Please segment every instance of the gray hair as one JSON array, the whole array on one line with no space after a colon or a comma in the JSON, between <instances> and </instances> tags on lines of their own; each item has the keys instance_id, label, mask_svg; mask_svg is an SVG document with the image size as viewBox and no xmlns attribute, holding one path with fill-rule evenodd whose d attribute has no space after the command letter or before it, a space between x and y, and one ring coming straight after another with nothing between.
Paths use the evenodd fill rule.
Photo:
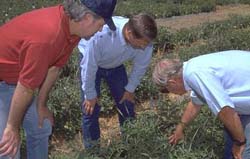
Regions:
<instances>
[{"instance_id":1,"label":"gray hair","mask_svg":"<svg viewBox=\"0 0 250 159\"><path fill-rule=\"evenodd\" d=\"M68 14L70 18L76 21L80 21L86 13L92 14L93 15L95 19L97 19L102 18L96 14L80 2L80 0L64 0L64 4L63 2L65 12L67 13L65 14Z\"/></svg>"},{"instance_id":2,"label":"gray hair","mask_svg":"<svg viewBox=\"0 0 250 159\"><path fill-rule=\"evenodd\" d=\"M183 63L178 59L164 59L162 60L156 64L152 75L153 81L155 83L158 85L162 86L166 86L168 81L170 77L176 75L180 75L182 73L182 69Z\"/></svg>"}]
</instances>

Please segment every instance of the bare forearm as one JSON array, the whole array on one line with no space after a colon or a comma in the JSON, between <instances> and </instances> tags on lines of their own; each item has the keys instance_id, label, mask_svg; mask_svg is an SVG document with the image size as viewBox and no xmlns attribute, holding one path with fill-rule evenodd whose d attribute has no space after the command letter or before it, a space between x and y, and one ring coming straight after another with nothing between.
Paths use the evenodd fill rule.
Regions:
<instances>
[{"instance_id":1,"label":"bare forearm","mask_svg":"<svg viewBox=\"0 0 250 159\"><path fill-rule=\"evenodd\" d=\"M182 122L187 124L189 123L194 119L195 119L199 112L201 108L201 106L195 105L190 101L187 106L182 116L181 121Z\"/></svg>"},{"instance_id":2,"label":"bare forearm","mask_svg":"<svg viewBox=\"0 0 250 159\"><path fill-rule=\"evenodd\" d=\"M20 83L18 81L18 83L13 96L12 98L10 110L7 125L7 127L11 127L13 129L19 129L20 126L24 115L27 108L31 101L33 97L34 91L28 88L27 88Z\"/></svg>"},{"instance_id":3,"label":"bare forearm","mask_svg":"<svg viewBox=\"0 0 250 159\"><path fill-rule=\"evenodd\" d=\"M60 68L56 67L51 67L48 71L48 73L45 80L40 88L38 98L38 105L46 105L47 100L49 95L49 93L54 84L55 83L60 71Z\"/></svg>"},{"instance_id":4,"label":"bare forearm","mask_svg":"<svg viewBox=\"0 0 250 159\"><path fill-rule=\"evenodd\" d=\"M200 110L201 106L195 105L190 101L187 106L182 116L181 121L176 127L175 131L174 132L168 139L169 139L169 143L172 144L177 144L179 140L183 138L184 136L184 129L186 125L187 124L193 120L198 114Z\"/></svg>"},{"instance_id":5,"label":"bare forearm","mask_svg":"<svg viewBox=\"0 0 250 159\"><path fill-rule=\"evenodd\" d=\"M223 108L218 115L219 119L221 120L224 125L228 130L232 136L234 140L243 141L245 140L244 132L242 126L240 119L238 115L234 110L234 109L228 106L227 106Z\"/></svg>"}]
</instances>

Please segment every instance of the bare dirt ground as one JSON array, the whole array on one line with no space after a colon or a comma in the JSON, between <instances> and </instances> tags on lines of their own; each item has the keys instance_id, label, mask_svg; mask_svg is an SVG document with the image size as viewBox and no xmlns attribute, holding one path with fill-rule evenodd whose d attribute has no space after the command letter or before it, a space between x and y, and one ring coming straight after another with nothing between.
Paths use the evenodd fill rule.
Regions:
<instances>
[{"instance_id":1,"label":"bare dirt ground","mask_svg":"<svg viewBox=\"0 0 250 159\"><path fill-rule=\"evenodd\" d=\"M191 14L192 15L179 16L168 18L161 19L157 19L156 21L159 27L160 26L167 27L171 29L172 30L178 30L184 28L188 28L192 27L197 26L203 23L210 22L219 21L224 20L228 18L232 15L250 15L250 5L242 5L240 4L238 5L220 6L216 7L216 11L207 13Z\"/></svg>"},{"instance_id":2,"label":"bare dirt ground","mask_svg":"<svg viewBox=\"0 0 250 159\"><path fill-rule=\"evenodd\" d=\"M168 27L169 29L174 31L177 30L184 28L188 28L197 26L203 23L224 20L230 17L230 15L250 15L250 5L231 5L227 6L218 6L214 12L206 13L195 14L182 16L168 18L162 19L157 19L156 21L158 26ZM119 126L118 117L119 116L115 115L111 117L100 117L101 137L103 139L105 139L105 141L110 140L115 138L119 138ZM64 153L71 152L70 146L65 143L58 142L57 144L56 140L53 144L55 145L55 150L53 150L58 152L56 153ZM143 111L150 108L149 103L149 101L146 101L140 105L137 105L137 114L138 114ZM81 135L80 133L76 136L74 144L78 146L78 148L82 147L81 140ZM174 99L177 96L173 96ZM108 143L102 143L105 145ZM64 151L67 150L67 152Z\"/></svg>"}]
</instances>

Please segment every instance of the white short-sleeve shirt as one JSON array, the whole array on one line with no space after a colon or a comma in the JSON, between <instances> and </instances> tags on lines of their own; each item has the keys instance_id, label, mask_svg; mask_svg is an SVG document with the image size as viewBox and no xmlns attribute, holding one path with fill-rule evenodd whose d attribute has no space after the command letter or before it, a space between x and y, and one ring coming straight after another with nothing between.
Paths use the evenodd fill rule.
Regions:
<instances>
[{"instance_id":1,"label":"white short-sleeve shirt","mask_svg":"<svg viewBox=\"0 0 250 159\"><path fill-rule=\"evenodd\" d=\"M184 84L187 91L191 91L190 95L193 103L198 105L207 104L214 114L217 115L223 107L228 106L233 108L240 114L250 115L250 52L246 51L234 50L229 50L231 51L226 51L203 55L193 58L186 62L184 62L183 70L183 74Z\"/></svg>"}]
</instances>

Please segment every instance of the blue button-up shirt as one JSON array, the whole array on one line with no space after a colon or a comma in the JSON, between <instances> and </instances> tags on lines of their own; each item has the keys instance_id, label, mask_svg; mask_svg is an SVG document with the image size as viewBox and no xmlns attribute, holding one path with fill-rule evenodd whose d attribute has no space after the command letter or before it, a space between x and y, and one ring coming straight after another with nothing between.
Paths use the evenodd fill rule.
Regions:
<instances>
[{"instance_id":1,"label":"blue button-up shirt","mask_svg":"<svg viewBox=\"0 0 250 159\"><path fill-rule=\"evenodd\" d=\"M121 65L127 61L132 60L133 65L128 81L128 83L125 87L126 91L133 92L139 84L142 77L145 73L148 66L150 62L152 55L153 46L150 44L144 49L136 49L127 43L124 38L123 31L124 25L128 22L128 18L118 17L113 17L113 20L116 26L116 31L110 30L108 26L104 24L102 31L97 33L88 41L83 39L79 43L78 47L83 57L80 64L81 69L82 85L82 90L84 91L86 99L91 99L96 98L97 94L95 90L95 84L96 74L98 67L108 69L117 67Z\"/></svg>"},{"instance_id":2,"label":"blue button-up shirt","mask_svg":"<svg viewBox=\"0 0 250 159\"><path fill-rule=\"evenodd\" d=\"M250 115L250 52L245 51L233 50L229 50L231 51L226 51L210 54L199 56L188 61L184 63L183 70L183 75L184 83L186 90L191 90L191 96L193 104L201 105L206 103L216 116L224 106L229 106L233 108L240 114Z\"/></svg>"}]
</instances>

